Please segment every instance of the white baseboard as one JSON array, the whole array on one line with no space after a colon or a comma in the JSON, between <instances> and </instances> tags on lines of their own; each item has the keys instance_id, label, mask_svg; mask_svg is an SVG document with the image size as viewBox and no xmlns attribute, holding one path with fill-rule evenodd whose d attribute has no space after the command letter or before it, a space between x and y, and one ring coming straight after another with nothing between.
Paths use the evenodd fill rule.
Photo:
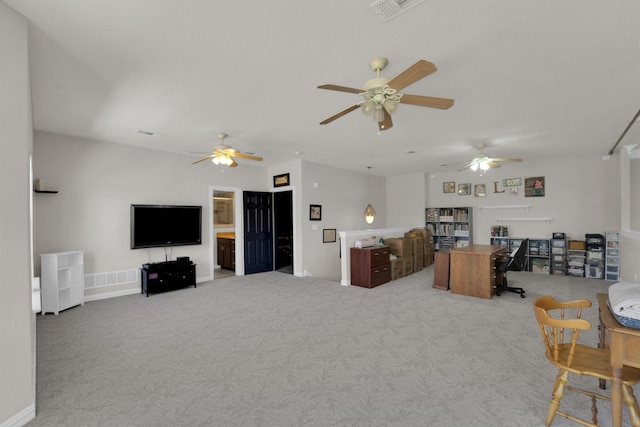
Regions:
<instances>
[{"instance_id":1,"label":"white baseboard","mask_svg":"<svg viewBox=\"0 0 640 427\"><path fill-rule=\"evenodd\" d=\"M127 289L109 292L100 293L88 295L85 295L84 301L87 302L117 297L129 295L136 294L140 293L140 289L138 286L137 288Z\"/></svg>"},{"instance_id":2,"label":"white baseboard","mask_svg":"<svg viewBox=\"0 0 640 427\"><path fill-rule=\"evenodd\" d=\"M35 411L35 404L31 404L26 408L0 424L0 427L21 427L25 425L30 421L34 419L36 414Z\"/></svg>"}]
</instances>

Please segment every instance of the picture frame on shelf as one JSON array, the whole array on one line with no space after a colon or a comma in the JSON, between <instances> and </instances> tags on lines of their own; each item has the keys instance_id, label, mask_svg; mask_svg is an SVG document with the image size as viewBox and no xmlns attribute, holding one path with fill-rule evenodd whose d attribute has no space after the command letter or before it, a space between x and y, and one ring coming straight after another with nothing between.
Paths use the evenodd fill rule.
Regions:
<instances>
[{"instance_id":1,"label":"picture frame on shelf","mask_svg":"<svg viewBox=\"0 0 640 427\"><path fill-rule=\"evenodd\" d=\"M443 193L455 193L455 182L443 182Z\"/></svg>"},{"instance_id":2,"label":"picture frame on shelf","mask_svg":"<svg viewBox=\"0 0 640 427\"><path fill-rule=\"evenodd\" d=\"M471 193L471 183L464 183L458 185L458 195L462 196L463 195L470 195Z\"/></svg>"},{"instance_id":3,"label":"picture frame on shelf","mask_svg":"<svg viewBox=\"0 0 640 427\"><path fill-rule=\"evenodd\" d=\"M315 205L311 204L310 207L309 219L312 221L320 221L321 219L321 205Z\"/></svg>"},{"instance_id":4,"label":"picture frame on shelf","mask_svg":"<svg viewBox=\"0 0 640 427\"><path fill-rule=\"evenodd\" d=\"M290 185L290 175L289 173L286 173L282 174L273 176L273 186L275 187L279 187L286 186Z\"/></svg>"},{"instance_id":5,"label":"picture frame on shelf","mask_svg":"<svg viewBox=\"0 0 640 427\"><path fill-rule=\"evenodd\" d=\"M323 229L323 243L329 243L336 242L336 229Z\"/></svg>"}]
</instances>

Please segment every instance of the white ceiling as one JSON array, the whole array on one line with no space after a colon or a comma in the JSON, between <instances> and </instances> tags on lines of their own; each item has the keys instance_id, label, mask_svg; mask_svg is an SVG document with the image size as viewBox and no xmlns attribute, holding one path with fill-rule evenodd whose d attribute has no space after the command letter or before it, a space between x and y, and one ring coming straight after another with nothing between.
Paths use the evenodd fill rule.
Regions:
<instances>
[{"instance_id":1,"label":"white ceiling","mask_svg":"<svg viewBox=\"0 0 640 427\"><path fill-rule=\"evenodd\" d=\"M177 152L209 152L217 142L217 132L230 134L225 142L239 150L264 157L263 166L297 158L366 173L370 164L374 175L387 176L444 170L439 164L471 159L479 143L487 144L486 153L499 157L521 157L524 162L539 162L550 156L606 155L640 108L640 0L427 0L386 23L368 6L372 0L3 0L32 22L30 45L35 129L104 141ZM386 56L390 62L382 74L392 78L421 58L435 63L438 71L401 91L407 93L456 99L449 111L402 104L393 115L394 127L380 134L373 120L357 110L325 126L318 122L359 101L359 95L316 89L323 82L358 88L374 75L368 65L371 57ZM635 125L623 142L639 141ZM156 136L142 135L139 130L155 132ZM240 166L253 162L239 159Z\"/></svg>"}]
</instances>

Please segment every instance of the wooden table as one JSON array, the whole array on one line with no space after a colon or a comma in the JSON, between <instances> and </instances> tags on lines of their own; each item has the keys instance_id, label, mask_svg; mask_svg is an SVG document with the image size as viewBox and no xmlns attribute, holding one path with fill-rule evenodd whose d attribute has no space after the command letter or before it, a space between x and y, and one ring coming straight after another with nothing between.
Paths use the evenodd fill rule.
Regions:
<instances>
[{"instance_id":1,"label":"wooden table","mask_svg":"<svg viewBox=\"0 0 640 427\"><path fill-rule=\"evenodd\" d=\"M599 307L600 321L600 346L610 349L610 361L612 374L611 389L611 401L612 423L613 427L621 427L622 423L622 384L620 379L624 365L640 368L640 329L629 328L622 325L615 319L607 303L608 298L608 294L604 293L598 293L597 298Z\"/></svg>"},{"instance_id":2,"label":"wooden table","mask_svg":"<svg viewBox=\"0 0 640 427\"><path fill-rule=\"evenodd\" d=\"M450 259L450 287L451 293L472 296L482 298L491 299L495 294L496 281L502 282L502 273L496 271L495 266L496 259L505 256L505 249L503 246L474 244L466 247L450 249L449 253Z\"/></svg>"}]
</instances>

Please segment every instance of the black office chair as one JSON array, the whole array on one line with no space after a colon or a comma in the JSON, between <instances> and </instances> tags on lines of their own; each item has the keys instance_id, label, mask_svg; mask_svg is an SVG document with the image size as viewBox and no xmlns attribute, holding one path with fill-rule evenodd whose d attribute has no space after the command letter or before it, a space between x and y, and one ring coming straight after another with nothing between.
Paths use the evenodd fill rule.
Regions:
<instances>
[{"instance_id":1,"label":"black office chair","mask_svg":"<svg viewBox=\"0 0 640 427\"><path fill-rule=\"evenodd\" d=\"M520 287L509 287L507 281L507 271L524 271L526 267L526 255L528 251L528 247L529 239L524 239L516 251L510 255L508 259L502 262L496 262L496 270L502 272L503 278L502 283L496 287L496 295L500 296L503 291L506 291L520 294L520 298L525 298L525 290Z\"/></svg>"}]
</instances>

